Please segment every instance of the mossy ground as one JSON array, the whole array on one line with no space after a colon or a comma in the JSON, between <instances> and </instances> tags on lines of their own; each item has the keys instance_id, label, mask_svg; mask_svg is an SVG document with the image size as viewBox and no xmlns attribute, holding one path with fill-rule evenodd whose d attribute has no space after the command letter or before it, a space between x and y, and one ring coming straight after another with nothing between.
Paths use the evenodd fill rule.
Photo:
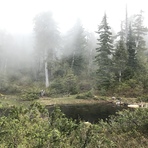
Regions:
<instances>
[{"instance_id":1,"label":"mossy ground","mask_svg":"<svg viewBox=\"0 0 148 148\"><path fill-rule=\"evenodd\" d=\"M111 102L115 102L115 100L112 100L111 97L97 96L96 96L92 98L91 97L86 99L77 99L77 95L64 96L56 98L46 97L40 97L39 99L32 101L26 101L21 99L21 96L17 95L6 95L2 97L0 97L0 107L3 106L26 106L26 107L33 103L33 102L37 102L36 101L41 104L46 106L47 105L53 105L58 104L56 105L65 104L93 104L107 101ZM136 103L137 101L137 99L135 98L123 98L122 101L126 103Z\"/></svg>"}]
</instances>

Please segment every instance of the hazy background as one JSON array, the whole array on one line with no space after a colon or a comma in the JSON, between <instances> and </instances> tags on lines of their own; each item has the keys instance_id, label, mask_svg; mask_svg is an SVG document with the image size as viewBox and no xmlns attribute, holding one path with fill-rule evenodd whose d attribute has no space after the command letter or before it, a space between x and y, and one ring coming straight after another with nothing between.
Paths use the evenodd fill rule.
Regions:
<instances>
[{"instance_id":1,"label":"hazy background","mask_svg":"<svg viewBox=\"0 0 148 148\"><path fill-rule=\"evenodd\" d=\"M125 17L125 11L126 5L127 5L129 16L133 14L137 14L140 10L144 10L145 23L148 22L148 18L147 1L145 0L0 0L0 29L6 30L7 32L14 33L21 33L25 34L30 33L33 31L33 19L35 15L43 11L47 11L49 10L53 12L53 16L54 18L58 23L60 32L64 32L66 31L71 27L72 27L75 22L75 20L79 17L81 20L85 29L90 31L94 31L97 30L97 26L100 22L105 11L107 13L108 19L110 26L114 26L114 30L118 31L120 27L120 23Z\"/></svg>"},{"instance_id":2,"label":"hazy background","mask_svg":"<svg viewBox=\"0 0 148 148\"><path fill-rule=\"evenodd\" d=\"M107 16L107 20L112 29L113 35L120 31L120 27L121 21L125 20L126 12L126 6L128 11L128 17L137 14L143 9L144 22L144 26L147 26L148 18L147 1L145 0L81 0L0 0L0 75L6 82L8 78L13 80L12 81L23 78L24 81L21 80L22 84L28 80L29 82L30 77L38 77L33 73L40 73L36 70L38 67L41 72L41 77L44 82L44 65L40 66L36 61L41 59L39 52L37 51L41 44L50 44L51 45L52 41L46 41L46 31L44 32L45 38L41 41L44 43L38 43L36 36L37 31L34 30L35 24L35 17L43 12L52 12L52 17L56 22L54 26L50 25L51 29L51 39L57 30L58 37L52 42L56 47L52 48L53 52L53 57L56 56L55 64L57 62L61 63L56 58L67 60L65 63L70 63L73 58L75 54L76 43L83 42L88 42L84 45L85 47L85 51L83 55L87 59L89 69L91 70L96 52L97 34L94 32L97 31L105 12L106 12ZM40 52L44 55L44 47L41 47ZM38 54L39 58L35 57L37 52ZM55 71L59 68L55 66ZM58 26L58 31L55 27ZM51 57L47 59L51 60ZM24 76L27 76L26 80ZM40 33L38 39L41 35ZM56 39L59 37L61 39Z\"/></svg>"}]
</instances>

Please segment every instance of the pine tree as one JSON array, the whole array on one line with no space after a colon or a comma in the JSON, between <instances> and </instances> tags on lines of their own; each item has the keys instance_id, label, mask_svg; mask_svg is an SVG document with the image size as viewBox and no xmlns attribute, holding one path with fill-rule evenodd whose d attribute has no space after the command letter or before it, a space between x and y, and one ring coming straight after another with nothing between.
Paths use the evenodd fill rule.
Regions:
<instances>
[{"instance_id":1,"label":"pine tree","mask_svg":"<svg viewBox=\"0 0 148 148\"><path fill-rule=\"evenodd\" d=\"M121 22L121 31L117 34L120 35L120 39L117 43L117 44L113 58L114 67L114 71L117 78L117 81L120 82L122 81L123 74L125 69L126 69L127 59L127 53L126 46L125 33L122 25L123 25Z\"/></svg>"},{"instance_id":2,"label":"pine tree","mask_svg":"<svg viewBox=\"0 0 148 148\"><path fill-rule=\"evenodd\" d=\"M96 68L96 65L94 63L94 59L96 55L96 50L95 50L97 46L96 43L96 39L95 34L91 32L92 33L88 32L87 32L86 36L87 42L86 51L86 55L85 53L86 57L87 61L86 60L87 64L87 70L86 68L87 72L86 70L87 75L89 75L89 76L93 73Z\"/></svg>"},{"instance_id":3,"label":"pine tree","mask_svg":"<svg viewBox=\"0 0 148 148\"><path fill-rule=\"evenodd\" d=\"M126 7L126 11L125 20L123 21L121 21L121 28L120 33L119 31L116 37L120 36L120 39L122 36L122 39L126 44L127 40L129 27L128 23L129 25L129 20L128 16L127 5Z\"/></svg>"},{"instance_id":4,"label":"pine tree","mask_svg":"<svg viewBox=\"0 0 148 148\"><path fill-rule=\"evenodd\" d=\"M78 19L75 25L69 32L69 34L67 38L68 42L66 46L67 50L66 52L67 56L66 55L67 61L68 63L70 68L71 68L75 75L80 75L84 69L85 65L85 56L84 58L85 52L85 48L86 44L85 33L82 25L80 20Z\"/></svg>"},{"instance_id":5,"label":"pine tree","mask_svg":"<svg viewBox=\"0 0 148 148\"><path fill-rule=\"evenodd\" d=\"M143 25L144 18L143 15L143 11L140 11L140 13L134 16L132 27L133 29L133 35L135 36L136 48L136 53L137 51L136 57L138 62L137 75L147 73L146 67L147 61L147 56L145 55L146 47L146 43L144 39L144 36L146 36L148 31L148 28Z\"/></svg>"},{"instance_id":6,"label":"pine tree","mask_svg":"<svg viewBox=\"0 0 148 148\"><path fill-rule=\"evenodd\" d=\"M133 27L133 31L135 38L136 45L137 51L137 52L142 51L143 51L147 48L145 48L145 42L144 37L146 34L147 36L148 28L143 26L143 21L144 19L142 14L143 12L142 10L140 13L134 16L134 21L132 27Z\"/></svg>"},{"instance_id":7,"label":"pine tree","mask_svg":"<svg viewBox=\"0 0 148 148\"><path fill-rule=\"evenodd\" d=\"M127 52L125 44L123 40L121 38L118 43L114 54L114 59L113 57L114 61L114 65L115 73L117 77L119 82L123 81L122 80L122 75L123 75L125 68L126 70L127 56Z\"/></svg>"},{"instance_id":8,"label":"pine tree","mask_svg":"<svg viewBox=\"0 0 148 148\"><path fill-rule=\"evenodd\" d=\"M108 88L110 85L113 77L112 72L112 57L113 47L112 34L110 30L111 29L107 22L107 19L106 14L105 14L101 23L99 27L97 32L95 33L98 33L100 38L98 39L98 43L97 43L99 46L96 50L98 54L95 58L98 65L98 71L97 69L98 78L98 82L101 87Z\"/></svg>"},{"instance_id":9,"label":"pine tree","mask_svg":"<svg viewBox=\"0 0 148 148\"><path fill-rule=\"evenodd\" d=\"M135 72L136 72L138 63L137 60L136 56L137 52L136 51L136 47L135 36L133 35L133 31L130 23L129 28L129 30L127 40L127 47L128 57L127 64L126 73L126 77L128 77L128 79L133 77Z\"/></svg>"}]
</instances>

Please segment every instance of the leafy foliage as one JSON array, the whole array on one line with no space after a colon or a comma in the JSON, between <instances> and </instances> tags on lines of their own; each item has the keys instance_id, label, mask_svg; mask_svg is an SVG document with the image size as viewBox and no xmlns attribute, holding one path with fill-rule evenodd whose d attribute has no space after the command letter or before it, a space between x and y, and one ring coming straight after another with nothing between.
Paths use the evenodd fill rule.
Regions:
<instances>
[{"instance_id":1,"label":"leafy foliage","mask_svg":"<svg viewBox=\"0 0 148 148\"><path fill-rule=\"evenodd\" d=\"M137 100L141 102L148 102L148 95L144 95L140 97L139 96Z\"/></svg>"},{"instance_id":2,"label":"leafy foliage","mask_svg":"<svg viewBox=\"0 0 148 148\"><path fill-rule=\"evenodd\" d=\"M77 148L82 147L82 148L89 147L87 148L96 147L106 147L104 148L113 147L147 147L148 145L148 140L147 142L148 135L147 131L148 123L148 109L138 109L134 111L126 110L118 112L116 116L111 116L109 120L105 121L101 120L96 124L92 124L88 122L83 122L81 121L77 122L67 118L60 110L57 106L54 111L49 114L47 110L44 107L37 103L33 103L28 109L20 107L19 108L15 107L12 108L7 116L0 116L0 147L29 147L27 148L36 147L66 147L73 148L73 147Z\"/></svg>"},{"instance_id":3,"label":"leafy foliage","mask_svg":"<svg viewBox=\"0 0 148 148\"><path fill-rule=\"evenodd\" d=\"M48 90L48 96L55 96L60 94L65 95L63 94L67 95L71 95L70 94L72 95L77 93L78 92L77 85L77 77L72 74L68 74L64 77L59 77L52 82Z\"/></svg>"},{"instance_id":4,"label":"leafy foliage","mask_svg":"<svg viewBox=\"0 0 148 148\"><path fill-rule=\"evenodd\" d=\"M39 99L39 93L29 92L27 92L21 96L22 99L27 101L31 101L34 100Z\"/></svg>"},{"instance_id":5,"label":"leafy foliage","mask_svg":"<svg viewBox=\"0 0 148 148\"><path fill-rule=\"evenodd\" d=\"M116 89L115 92L120 95L122 96L129 97L137 97L142 95L144 90L142 85L141 82L137 81L134 79L129 79L129 80L119 84L120 85L117 85L115 89Z\"/></svg>"},{"instance_id":6,"label":"leafy foliage","mask_svg":"<svg viewBox=\"0 0 148 148\"><path fill-rule=\"evenodd\" d=\"M77 95L76 98L77 99L93 99L94 97L94 95L90 92L86 92L88 93L85 93L81 95Z\"/></svg>"},{"instance_id":7,"label":"leafy foliage","mask_svg":"<svg viewBox=\"0 0 148 148\"><path fill-rule=\"evenodd\" d=\"M37 88L33 88L29 89L29 88L23 92L21 96L21 98L22 100L31 101L38 99L39 99L40 95L40 90Z\"/></svg>"}]
</instances>

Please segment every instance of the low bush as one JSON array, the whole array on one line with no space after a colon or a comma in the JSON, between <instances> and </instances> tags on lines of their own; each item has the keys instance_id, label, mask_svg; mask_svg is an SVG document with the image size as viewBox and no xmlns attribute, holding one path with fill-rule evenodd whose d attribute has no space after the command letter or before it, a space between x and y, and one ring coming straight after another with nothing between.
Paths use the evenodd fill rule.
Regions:
<instances>
[{"instance_id":1,"label":"low bush","mask_svg":"<svg viewBox=\"0 0 148 148\"><path fill-rule=\"evenodd\" d=\"M143 85L139 82L138 82L135 80L131 79L127 81L119 84L120 85L117 85L115 89L115 93L121 96L130 97L137 97L143 94L144 88L143 90Z\"/></svg>"},{"instance_id":2,"label":"low bush","mask_svg":"<svg viewBox=\"0 0 148 148\"><path fill-rule=\"evenodd\" d=\"M77 94L76 99L89 99L84 95L78 95Z\"/></svg>"},{"instance_id":3,"label":"low bush","mask_svg":"<svg viewBox=\"0 0 148 148\"><path fill-rule=\"evenodd\" d=\"M141 102L148 102L148 95L143 95L145 96L138 97L138 99L137 100Z\"/></svg>"},{"instance_id":4,"label":"low bush","mask_svg":"<svg viewBox=\"0 0 148 148\"><path fill-rule=\"evenodd\" d=\"M73 75L73 74L69 74L64 77L59 77L54 80L51 84L48 90L48 96L56 96L60 94L69 94L73 95L78 93L77 80L76 76Z\"/></svg>"},{"instance_id":5,"label":"low bush","mask_svg":"<svg viewBox=\"0 0 148 148\"><path fill-rule=\"evenodd\" d=\"M24 90L23 94L22 92L21 98L22 100L31 101L38 99L39 99L40 95L40 90L37 88L29 88L26 90Z\"/></svg>"},{"instance_id":6,"label":"low bush","mask_svg":"<svg viewBox=\"0 0 148 148\"><path fill-rule=\"evenodd\" d=\"M94 96L91 92L87 92L87 93L77 95L76 98L77 99L93 99L94 97Z\"/></svg>"},{"instance_id":7,"label":"low bush","mask_svg":"<svg viewBox=\"0 0 148 148\"><path fill-rule=\"evenodd\" d=\"M80 83L78 83L79 91L82 92L86 92L91 90L92 88L91 84L89 83L91 82L84 81L80 81Z\"/></svg>"},{"instance_id":8,"label":"low bush","mask_svg":"<svg viewBox=\"0 0 148 148\"><path fill-rule=\"evenodd\" d=\"M99 90L99 95L104 96L106 96L108 92L107 91L106 89L102 88Z\"/></svg>"},{"instance_id":9,"label":"low bush","mask_svg":"<svg viewBox=\"0 0 148 148\"><path fill-rule=\"evenodd\" d=\"M33 103L29 108L18 107L12 107L9 111L7 116L2 115L0 118L0 147L29 147L27 148L36 147L50 147L52 148L57 147L80 148L90 148L95 147L93 148L101 147L105 148L114 147L123 148L132 147L137 148L141 147L145 148L148 147L148 109L137 109L133 111L125 110L118 112L116 116L112 116L106 121L101 120L97 124L93 124L86 122L81 121L77 122L70 119L65 116L57 106L54 111L48 114L48 111L44 107L37 103Z\"/></svg>"},{"instance_id":10,"label":"low bush","mask_svg":"<svg viewBox=\"0 0 148 148\"><path fill-rule=\"evenodd\" d=\"M21 98L22 100L31 101L38 99L39 99L39 93L29 92L27 92L21 96Z\"/></svg>"},{"instance_id":11,"label":"low bush","mask_svg":"<svg viewBox=\"0 0 148 148\"><path fill-rule=\"evenodd\" d=\"M7 84L4 84L2 88L0 90L2 92L5 94L15 94L23 92L22 91L18 85L14 84L10 84L6 83Z\"/></svg>"}]
</instances>

